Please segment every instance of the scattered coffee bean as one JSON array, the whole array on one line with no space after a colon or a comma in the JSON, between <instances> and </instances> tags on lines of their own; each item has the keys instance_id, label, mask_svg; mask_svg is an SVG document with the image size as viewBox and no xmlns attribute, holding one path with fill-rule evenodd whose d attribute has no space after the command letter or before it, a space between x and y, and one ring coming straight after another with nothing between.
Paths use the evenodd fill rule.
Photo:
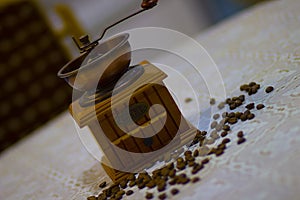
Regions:
<instances>
[{"instance_id":1,"label":"scattered coffee bean","mask_svg":"<svg viewBox=\"0 0 300 200\"><path fill-rule=\"evenodd\" d=\"M214 121L215 120L219 119L220 115L221 114L214 114L213 117Z\"/></svg>"},{"instance_id":2,"label":"scattered coffee bean","mask_svg":"<svg viewBox=\"0 0 300 200\"><path fill-rule=\"evenodd\" d=\"M192 101L192 98L186 98L185 101L185 103L188 103Z\"/></svg>"},{"instance_id":3,"label":"scattered coffee bean","mask_svg":"<svg viewBox=\"0 0 300 200\"><path fill-rule=\"evenodd\" d=\"M224 131L230 131L230 126L226 125L224 125L223 128Z\"/></svg>"},{"instance_id":4,"label":"scattered coffee bean","mask_svg":"<svg viewBox=\"0 0 300 200\"><path fill-rule=\"evenodd\" d=\"M233 118L230 118L227 120L229 124L234 124L238 122L238 119L235 117L231 117Z\"/></svg>"},{"instance_id":5,"label":"scattered coffee bean","mask_svg":"<svg viewBox=\"0 0 300 200\"><path fill-rule=\"evenodd\" d=\"M237 142L238 145L243 143L247 140L244 138L239 138Z\"/></svg>"},{"instance_id":6,"label":"scattered coffee bean","mask_svg":"<svg viewBox=\"0 0 300 200\"><path fill-rule=\"evenodd\" d=\"M127 196L129 196L133 194L134 192L132 190L128 190L126 193Z\"/></svg>"},{"instance_id":7,"label":"scattered coffee bean","mask_svg":"<svg viewBox=\"0 0 300 200\"><path fill-rule=\"evenodd\" d=\"M239 131L237 134L237 137L241 138L244 137L243 131Z\"/></svg>"},{"instance_id":8,"label":"scattered coffee bean","mask_svg":"<svg viewBox=\"0 0 300 200\"><path fill-rule=\"evenodd\" d=\"M272 86L268 86L265 91L267 93L269 93L273 91L274 89Z\"/></svg>"},{"instance_id":9,"label":"scattered coffee bean","mask_svg":"<svg viewBox=\"0 0 300 200\"><path fill-rule=\"evenodd\" d=\"M254 103L251 103L245 106L248 110L254 109L255 105Z\"/></svg>"},{"instance_id":10,"label":"scattered coffee bean","mask_svg":"<svg viewBox=\"0 0 300 200\"><path fill-rule=\"evenodd\" d=\"M157 197L161 200L163 200L167 198L167 196L164 192L163 194L161 194Z\"/></svg>"},{"instance_id":11,"label":"scattered coffee bean","mask_svg":"<svg viewBox=\"0 0 300 200\"><path fill-rule=\"evenodd\" d=\"M192 183L196 183L196 182L200 181L200 178L198 177L196 177L191 180Z\"/></svg>"},{"instance_id":12,"label":"scattered coffee bean","mask_svg":"<svg viewBox=\"0 0 300 200\"><path fill-rule=\"evenodd\" d=\"M199 150L197 149L195 149L193 153L194 158L195 157L199 156Z\"/></svg>"},{"instance_id":13,"label":"scattered coffee bean","mask_svg":"<svg viewBox=\"0 0 300 200\"><path fill-rule=\"evenodd\" d=\"M223 112L222 114L222 118L226 118L228 116L228 112Z\"/></svg>"},{"instance_id":14,"label":"scattered coffee bean","mask_svg":"<svg viewBox=\"0 0 300 200\"><path fill-rule=\"evenodd\" d=\"M228 133L225 131L224 131L221 133L221 137L226 137Z\"/></svg>"},{"instance_id":15,"label":"scattered coffee bean","mask_svg":"<svg viewBox=\"0 0 300 200\"><path fill-rule=\"evenodd\" d=\"M212 122L210 127L212 128L210 129L214 129L218 124L218 122L216 121L214 121Z\"/></svg>"},{"instance_id":16,"label":"scattered coffee bean","mask_svg":"<svg viewBox=\"0 0 300 200\"><path fill-rule=\"evenodd\" d=\"M222 143L225 144L229 143L231 140L228 138L224 138L226 139L223 139Z\"/></svg>"},{"instance_id":17,"label":"scattered coffee bean","mask_svg":"<svg viewBox=\"0 0 300 200\"><path fill-rule=\"evenodd\" d=\"M200 162L203 164L205 164L209 163L209 158L206 158Z\"/></svg>"},{"instance_id":18,"label":"scattered coffee bean","mask_svg":"<svg viewBox=\"0 0 300 200\"><path fill-rule=\"evenodd\" d=\"M246 121L247 119L247 115L243 114L240 116L241 121Z\"/></svg>"},{"instance_id":19,"label":"scattered coffee bean","mask_svg":"<svg viewBox=\"0 0 300 200\"><path fill-rule=\"evenodd\" d=\"M220 102L222 103L219 103L218 108L219 109L221 110L222 109L225 107L225 103L224 102Z\"/></svg>"},{"instance_id":20,"label":"scattered coffee bean","mask_svg":"<svg viewBox=\"0 0 300 200\"><path fill-rule=\"evenodd\" d=\"M173 195L177 195L179 192L179 190L175 188L171 190L171 194Z\"/></svg>"},{"instance_id":21,"label":"scattered coffee bean","mask_svg":"<svg viewBox=\"0 0 300 200\"><path fill-rule=\"evenodd\" d=\"M211 98L210 101L210 105L215 105L216 101L214 98Z\"/></svg>"},{"instance_id":22,"label":"scattered coffee bean","mask_svg":"<svg viewBox=\"0 0 300 200\"><path fill-rule=\"evenodd\" d=\"M148 192L147 191L145 198L148 199L152 199L153 198L153 194Z\"/></svg>"},{"instance_id":23,"label":"scattered coffee bean","mask_svg":"<svg viewBox=\"0 0 300 200\"><path fill-rule=\"evenodd\" d=\"M105 188L107 184L105 180L104 182L103 182L98 186L101 188Z\"/></svg>"},{"instance_id":24,"label":"scattered coffee bean","mask_svg":"<svg viewBox=\"0 0 300 200\"><path fill-rule=\"evenodd\" d=\"M91 196L86 199L88 200L96 200L98 199L94 196Z\"/></svg>"},{"instance_id":25,"label":"scattered coffee bean","mask_svg":"<svg viewBox=\"0 0 300 200\"><path fill-rule=\"evenodd\" d=\"M256 107L257 110L260 110L264 108L265 106L262 104L258 104Z\"/></svg>"},{"instance_id":26,"label":"scattered coffee bean","mask_svg":"<svg viewBox=\"0 0 300 200\"><path fill-rule=\"evenodd\" d=\"M247 114L247 119L250 120L254 118L256 116L252 113L251 112L248 116Z\"/></svg>"}]
</instances>

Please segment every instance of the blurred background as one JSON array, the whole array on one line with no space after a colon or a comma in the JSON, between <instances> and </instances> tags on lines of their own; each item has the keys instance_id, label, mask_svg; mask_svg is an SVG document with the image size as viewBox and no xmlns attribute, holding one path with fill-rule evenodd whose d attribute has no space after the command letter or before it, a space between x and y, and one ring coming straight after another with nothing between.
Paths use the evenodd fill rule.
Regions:
<instances>
[{"instance_id":1,"label":"blurred background","mask_svg":"<svg viewBox=\"0 0 300 200\"><path fill-rule=\"evenodd\" d=\"M138 10L142 1L138 0L131 1L126 0L6 0L0 0L0 82L1 87L0 100L0 152L25 137L60 113L66 111L71 101L72 89L64 81L59 79L56 75L59 69L70 60L80 54L71 39L72 35L79 37L84 34L88 34L92 39L96 39L106 27L118 20ZM105 38L128 29L148 26L163 27L179 31L192 37L199 34L209 27L259 2L259 0L160 0L158 6L147 12L130 19L108 31Z\"/></svg>"}]
</instances>

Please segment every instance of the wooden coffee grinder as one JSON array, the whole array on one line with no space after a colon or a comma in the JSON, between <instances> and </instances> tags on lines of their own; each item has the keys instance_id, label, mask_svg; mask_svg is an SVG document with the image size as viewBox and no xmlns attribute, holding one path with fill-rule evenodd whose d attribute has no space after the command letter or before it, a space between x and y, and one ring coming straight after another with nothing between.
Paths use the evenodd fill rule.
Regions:
<instances>
[{"instance_id":1,"label":"wooden coffee grinder","mask_svg":"<svg viewBox=\"0 0 300 200\"><path fill-rule=\"evenodd\" d=\"M131 56L131 48L128 41L129 35L128 33L118 35L100 43L99 40L103 37L91 43L86 35L80 39L82 46L75 42L81 51L81 55L68 63L58 72L58 76L65 79L74 89L85 92L81 97L73 102L70 106L70 112L80 128L88 126L103 152L105 156L102 161L102 165L107 173L114 182L119 181L127 176L129 171L142 169L161 154L160 150L167 151L172 151L185 144L191 141L195 135L197 129L190 124L185 120L172 97L162 81L168 76L162 71L147 61L143 61L134 66L130 66Z\"/></svg>"}]
</instances>

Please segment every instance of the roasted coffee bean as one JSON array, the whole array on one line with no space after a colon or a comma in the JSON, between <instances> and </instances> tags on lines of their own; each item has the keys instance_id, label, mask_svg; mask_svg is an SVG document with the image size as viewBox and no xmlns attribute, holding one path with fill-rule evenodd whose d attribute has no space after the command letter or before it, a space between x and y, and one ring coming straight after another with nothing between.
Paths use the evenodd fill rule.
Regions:
<instances>
[{"instance_id":1,"label":"roasted coffee bean","mask_svg":"<svg viewBox=\"0 0 300 200\"><path fill-rule=\"evenodd\" d=\"M237 98L242 102L246 101L245 100L245 95L241 95Z\"/></svg>"},{"instance_id":2,"label":"roasted coffee bean","mask_svg":"<svg viewBox=\"0 0 300 200\"><path fill-rule=\"evenodd\" d=\"M173 178L176 174L176 170L175 169L171 169L173 170L170 170L169 175L169 177Z\"/></svg>"},{"instance_id":3,"label":"roasted coffee bean","mask_svg":"<svg viewBox=\"0 0 300 200\"><path fill-rule=\"evenodd\" d=\"M226 125L224 125L223 128L224 131L230 131L230 126Z\"/></svg>"},{"instance_id":4,"label":"roasted coffee bean","mask_svg":"<svg viewBox=\"0 0 300 200\"><path fill-rule=\"evenodd\" d=\"M228 118L231 118L235 117L235 113L234 112L230 112L229 114L228 112Z\"/></svg>"},{"instance_id":5,"label":"roasted coffee bean","mask_svg":"<svg viewBox=\"0 0 300 200\"><path fill-rule=\"evenodd\" d=\"M104 182L103 182L98 186L101 188L105 188L107 184L105 180Z\"/></svg>"},{"instance_id":6,"label":"roasted coffee bean","mask_svg":"<svg viewBox=\"0 0 300 200\"><path fill-rule=\"evenodd\" d=\"M167 176L169 174L170 170L167 168L163 168L161 171L161 175L163 176Z\"/></svg>"},{"instance_id":7,"label":"roasted coffee bean","mask_svg":"<svg viewBox=\"0 0 300 200\"><path fill-rule=\"evenodd\" d=\"M107 197L104 193L100 193L102 194L99 194L97 200L106 200L107 198Z\"/></svg>"},{"instance_id":8,"label":"roasted coffee bean","mask_svg":"<svg viewBox=\"0 0 300 200\"><path fill-rule=\"evenodd\" d=\"M223 118L226 118L228 116L228 112L223 112L222 115Z\"/></svg>"},{"instance_id":9,"label":"roasted coffee bean","mask_svg":"<svg viewBox=\"0 0 300 200\"><path fill-rule=\"evenodd\" d=\"M218 125L218 122L217 121L213 121L210 126L212 130L213 129Z\"/></svg>"},{"instance_id":10,"label":"roasted coffee bean","mask_svg":"<svg viewBox=\"0 0 300 200\"><path fill-rule=\"evenodd\" d=\"M143 189L145 186L145 184L143 183L139 183L138 186L139 189Z\"/></svg>"},{"instance_id":11,"label":"roasted coffee bean","mask_svg":"<svg viewBox=\"0 0 300 200\"><path fill-rule=\"evenodd\" d=\"M247 115L243 114L240 116L241 121L246 121L247 119Z\"/></svg>"},{"instance_id":12,"label":"roasted coffee bean","mask_svg":"<svg viewBox=\"0 0 300 200\"><path fill-rule=\"evenodd\" d=\"M262 104L258 104L256 107L257 110L260 110L264 108L265 106Z\"/></svg>"},{"instance_id":13,"label":"roasted coffee bean","mask_svg":"<svg viewBox=\"0 0 300 200\"><path fill-rule=\"evenodd\" d=\"M243 143L247 140L244 138L239 138L237 142L238 145Z\"/></svg>"},{"instance_id":14,"label":"roasted coffee bean","mask_svg":"<svg viewBox=\"0 0 300 200\"><path fill-rule=\"evenodd\" d=\"M153 194L148 192L147 191L145 198L148 199L152 199L153 198Z\"/></svg>"},{"instance_id":15,"label":"roasted coffee bean","mask_svg":"<svg viewBox=\"0 0 300 200\"><path fill-rule=\"evenodd\" d=\"M127 178L128 181L131 181L136 179L135 174L130 174Z\"/></svg>"},{"instance_id":16,"label":"roasted coffee bean","mask_svg":"<svg viewBox=\"0 0 300 200\"><path fill-rule=\"evenodd\" d=\"M191 173L194 174L198 173L198 172L204 168L202 164L196 164L193 168Z\"/></svg>"},{"instance_id":17,"label":"roasted coffee bean","mask_svg":"<svg viewBox=\"0 0 300 200\"><path fill-rule=\"evenodd\" d=\"M269 93L273 91L274 89L272 86L268 86L265 91L267 93Z\"/></svg>"},{"instance_id":18,"label":"roasted coffee bean","mask_svg":"<svg viewBox=\"0 0 300 200\"><path fill-rule=\"evenodd\" d=\"M236 109L236 107L237 107L235 103L232 103L232 105L231 103L229 107L231 111L232 110Z\"/></svg>"},{"instance_id":19,"label":"roasted coffee bean","mask_svg":"<svg viewBox=\"0 0 300 200\"><path fill-rule=\"evenodd\" d=\"M250 82L248 85L251 87L255 86L257 84L254 82Z\"/></svg>"},{"instance_id":20,"label":"roasted coffee bean","mask_svg":"<svg viewBox=\"0 0 300 200\"><path fill-rule=\"evenodd\" d=\"M223 139L222 143L225 144L229 143L231 140L228 138L224 138L226 139Z\"/></svg>"},{"instance_id":21,"label":"roasted coffee bean","mask_svg":"<svg viewBox=\"0 0 300 200\"><path fill-rule=\"evenodd\" d=\"M250 110L247 110L244 112L244 116L245 114L246 116L250 114L251 113Z\"/></svg>"},{"instance_id":22,"label":"roasted coffee bean","mask_svg":"<svg viewBox=\"0 0 300 200\"><path fill-rule=\"evenodd\" d=\"M157 186L158 193L159 192L161 192L165 190L166 188L166 184L164 183L159 183Z\"/></svg>"},{"instance_id":23,"label":"roasted coffee bean","mask_svg":"<svg viewBox=\"0 0 300 200\"><path fill-rule=\"evenodd\" d=\"M249 110L253 109L255 106L255 104L253 103L251 103L245 106L248 110Z\"/></svg>"},{"instance_id":24,"label":"roasted coffee bean","mask_svg":"<svg viewBox=\"0 0 300 200\"><path fill-rule=\"evenodd\" d=\"M132 187L136 185L136 181L130 181L129 183L129 187Z\"/></svg>"},{"instance_id":25,"label":"roasted coffee bean","mask_svg":"<svg viewBox=\"0 0 300 200\"><path fill-rule=\"evenodd\" d=\"M237 137L242 138L244 136L243 131L239 131L237 134Z\"/></svg>"},{"instance_id":26,"label":"roasted coffee bean","mask_svg":"<svg viewBox=\"0 0 300 200\"><path fill-rule=\"evenodd\" d=\"M206 158L200 162L203 164L205 164L209 163L209 158Z\"/></svg>"},{"instance_id":27,"label":"roasted coffee bean","mask_svg":"<svg viewBox=\"0 0 300 200\"><path fill-rule=\"evenodd\" d=\"M171 194L173 195L177 195L179 192L180 191L176 188L175 188L171 190Z\"/></svg>"},{"instance_id":28,"label":"roasted coffee bean","mask_svg":"<svg viewBox=\"0 0 300 200\"><path fill-rule=\"evenodd\" d=\"M214 114L213 117L214 121L215 120L219 119L220 115L221 114Z\"/></svg>"},{"instance_id":29,"label":"roasted coffee bean","mask_svg":"<svg viewBox=\"0 0 300 200\"><path fill-rule=\"evenodd\" d=\"M217 148L222 150L226 149L226 144L222 143L218 145Z\"/></svg>"},{"instance_id":30,"label":"roasted coffee bean","mask_svg":"<svg viewBox=\"0 0 300 200\"><path fill-rule=\"evenodd\" d=\"M235 115L236 118L240 119L240 118L242 114L241 112L236 112Z\"/></svg>"},{"instance_id":31,"label":"roasted coffee bean","mask_svg":"<svg viewBox=\"0 0 300 200\"><path fill-rule=\"evenodd\" d=\"M223 129L223 124L218 124L215 128L215 130L219 132L220 131Z\"/></svg>"},{"instance_id":32,"label":"roasted coffee bean","mask_svg":"<svg viewBox=\"0 0 300 200\"><path fill-rule=\"evenodd\" d=\"M163 200L167 198L167 196L164 192L163 194L161 194L157 197L161 200Z\"/></svg>"},{"instance_id":33,"label":"roasted coffee bean","mask_svg":"<svg viewBox=\"0 0 300 200\"><path fill-rule=\"evenodd\" d=\"M185 151L184 154L185 156L192 155L192 152L189 150Z\"/></svg>"},{"instance_id":34,"label":"roasted coffee bean","mask_svg":"<svg viewBox=\"0 0 300 200\"><path fill-rule=\"evenodd\" d=\"M219 103L218 107L220 110L224 108L225 107L225 103L224 102L220 102L222 103Z\"/></svg>"},{"instance_id":35,"label":"roasted coffee bean","mask_svg":"<svg viewBox=\"0 0 300 200\"><path fill-rule=\"evenodd\" d=\"M214 139L218 139L220 137L217 132L216 130L215 130L211 132L210 137Z\"/></svg>"},{"instance_id":36,"label":"roasted coffee bean","mask_svg":"<svg viewBox=\"0 0 300 200\"><path fill-rule=\"evenodd\" d=\"M247 119L250 120L254 118L256 116L252 113L251 112L248 116L247 114Z\"/></svg>"},{"instance_id":37,"label":"roasted coffee bean","mask_svg":"<svg viewBox=\"0 0 300 200\"><path fill-rule=\"evenodd\" d=\"M238 122L237 118L235 117L231 118L229 118L228 121L229 124L234 124Z\"/></svg>"},{"instance_id":38,"label":"roasted coffee bean","mask_svg":"<svg viewBox=\"0 0 300 200\"><path fill-rule=\"evenodd\" d=\"M217 149L215 153L216 156L219 156L223 154L224 152L225 151L221 149Z\"/></svg>"},{"instance_id":39,"label":"roasted coffee bean","mask_svg":"<svg viewBox=\"0 0 300 200\"><path fill-rule=\"evenodd\" d=\"M129 196L133 194L134 192L132 190L128 190L126 193L127 196Z\"/></svg>"},{"instance_id":40,"label":"roasted coffee bean","mask_svg":"<svg viewBox=\"0 0 300 200\"><path fill-rule=\"evenodd\" d=\"M224 131L221 133L221 137L226 137L228 133L225 131Z\"/></svg>"},{"instance_id":41,"label":"roasted coffee bean","mask_svg":"<svg viewBox=\"0 0 300 200\"><path fill-rule=\"evenodd\" d=\"M180 162L182 163L177 163L176 168L180 170L184 170L186 166L185 162Z\"/></svg>"},{"instance_id":42,"label":"roasted coffee bean","mask_svg":"<svg viewBox=\"0 0 300 200\"><path fill-rule=\"evenodd\" d=\"M98 199L94 196L89 196L91 197L87 197L87 200L96 200Z\"/></svg>"},{"instance_id":43,"label":"roasted coffee bean","mask_svg":"<svg viewBox=\"0 0 300 200\"><path fill-rule=\"evenodd\" d=\"M195 157L199 156L199 150L197 148L195 151L194 149L193 156Z\"/></svg>"},{"instance_id":44,"label":"roasted coffee bean","mask_svg":"<svg viewBox=\"0 0 300 200\"><path fill-rule=\"evenodd\" d=\"M170 186L171 185L175 185L177 181L176 179L171 179L173 180L169 181Z\"/></svg>"},{"instance_id":45,"label":"roasted coffee bean","mask_svg":"<svg viewBox=\"0 0 300 200\"><path fill-rule=\"evenodd\" d=\"M200 181L200 178L198 177L196 177L191 180L192 183L196 183L196 182Z\"/></svg>"},{"instance_id":46,"label":"roasted coffee bean","mask_svg":"<svg viewBox=\"0 0 300 200\"><path fill-rule=\"evenodd\" d=\"M216 101L214 98L211 98L210 101L210 105L215 105Z\"/></svg>"},{"instance_id":47,"label":"roasted coffee bean","mask_svg":"<svg viewBox=\"0 0 300 200\"><path fill-rule=\"evenodd\" d=\"M186 98L185 101L185 103L188 103L192 101L192 98Z\"/></svg>"}]
</instances>

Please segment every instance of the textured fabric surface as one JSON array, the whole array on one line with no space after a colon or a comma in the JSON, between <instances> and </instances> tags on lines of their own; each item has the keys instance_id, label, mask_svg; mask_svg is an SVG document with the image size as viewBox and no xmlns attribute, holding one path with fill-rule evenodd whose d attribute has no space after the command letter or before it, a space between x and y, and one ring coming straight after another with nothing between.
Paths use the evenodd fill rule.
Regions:
<instances>
[{"instance_id":1,"label":"textured fabric surface","mask_svg":"<svg viewBox=\"0 0 300 200\"><path fill-rule=\"evenodd\" d=\"M195 38L209 51L219 68L225 84L227 94L236 93L239 85L252 81L258 81L263 88L268 85L272 85L276 88L274 92L266 95L262 89L249 100L268 105L263 111L254 111L256 118L249 122L235 125L233 132L243 129L246 134L247 142L237 147L236 142L232 142L224 155L217 158L213 157L211 161L204 170L200 172L202 180L196 184L182 187L180 194L171 199L287 199L294 200L299 199L300 177L299 169L300 137L299 119L300 115L300 13L300 4L298 0L284 0L262 4L235 17L207 31ZM108 180L99 163L88 154L81 143L76 133L75 125L69 113L65 113L39 130L32 136L2 154L0 158L0 199L84 199L91 194L98 194L100 190L98 184L103 180ZM145 194L143 190L126 199L142 199ZM181 94L183 98L189 97L183 90ZM204 101L208 100L207 96L199 96ZM212 73L210 84L214 84ZM191 75L191 81L197 84L197 80L193 80ZM192 109L186 113L194 114ZM184 90L183 86L178 85L178 88Z\"/></svg>"}]
</instances>

